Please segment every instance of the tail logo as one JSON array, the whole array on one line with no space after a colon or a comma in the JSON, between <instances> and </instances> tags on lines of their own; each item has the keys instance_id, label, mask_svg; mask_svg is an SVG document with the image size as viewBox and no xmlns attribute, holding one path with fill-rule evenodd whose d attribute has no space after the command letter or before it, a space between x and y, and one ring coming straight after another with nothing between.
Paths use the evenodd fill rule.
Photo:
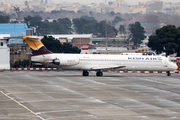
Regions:
<instances>
[{"instance_id":1,"label":"tail logo","mask_svg":"<svg viewBox=\"0 0 180 120\"><path fill-rule=\"evenodd\" d=\"M28 44L32 51L35 56L38 55L49 54L53 53L51 52L44 46L39 38L40 37L34 36L26 36L22 38L25 40L26 40L27 44Z\"/></svg>"},{"instance_id":2,"label":"tail logo","mask_svg":"<svg viewBox=\"0 0 180 120\"><path fill-rule=\"evenodd\" d=\"M40 45L37 47L30 46L30 48L34 50L38 50L45 45Z\"/></svg>"}]
</instances>

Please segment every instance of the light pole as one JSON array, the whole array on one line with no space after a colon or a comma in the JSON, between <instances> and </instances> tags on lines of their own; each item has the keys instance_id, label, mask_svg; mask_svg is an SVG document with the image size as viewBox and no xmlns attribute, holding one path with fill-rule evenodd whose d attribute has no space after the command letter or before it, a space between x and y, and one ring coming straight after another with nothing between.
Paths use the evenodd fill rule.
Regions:
<instances>
[{"instance_id":1,"label":"light pole","mask_svg":"<svg viewBox=\"0 0 180 120\"><path fill-rule=\"evenodd\" d=\"M15 6L14 9L15 12L16 10L16 24L17 22L17 12L20 11L19 7Z\"/></svg>"}]
</instances>

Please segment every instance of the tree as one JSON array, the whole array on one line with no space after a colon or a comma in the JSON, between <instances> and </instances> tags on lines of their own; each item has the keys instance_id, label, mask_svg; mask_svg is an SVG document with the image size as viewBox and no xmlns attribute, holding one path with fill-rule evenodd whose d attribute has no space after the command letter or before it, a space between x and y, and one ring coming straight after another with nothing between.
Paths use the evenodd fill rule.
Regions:
<instances>
[{"instance_id":1,"label":"tree","mask_svg":"<svg viewBox=\"0 0 180 120\"><path fill-rule=\"evenodd\" d=\"M62 47L63 47L63 53L80 53L82 51L79 49L77 48L79 47L73 46L72 45L68 43L64 43Z\"/></svg>"},{"instance_id":2,"label":"tree","mask_svg":"<svg viewBox=\"0 0 180 120\"><path fill-rule=\"evenodd\" d=\"M75 14L75 12L73 11L68 11L60 9L61 10L53 10L52 9L51 14L66 14L71 13Z\"/></svg>"},{"instance_id":3,"label":"tree","mask_svg":"<svg viewBox=\"0 0 180 120\"><path fill-rule=\"evenodd\" d=\"M178 31L176 43L179 45L177 50L176 53L177 51L177 56L180 56L180 39L179 41L180 37L180 27L177 28Z\"/></svg>"},{"instance_id":4,"label":"tree","mask_svg":"<svg viewBox=\"0 0 180 120\"><path fill-rule=\"evenodd\" d=\"M156 30L156 35L153 35L149 37L149 39L148 46L151 47L152 50L156 50L156 51L158 54L164 52L166 52L166 56L170 55L168 54L172 54L176 52L177 52L177 55L180 56L180 28L177 28L173 25L168 25L166 26L165 26L161 28Z\"/></svg>"},{"instance_id":5,"label":"tree","mask_svg":"<svg viewBox=\"0 0 180 120\"><path fill-rule=\"evenodd\" d=\"M83 11L79 10L78 9L77 13L83 13Z\"/></svg>"},{"instance_id":6,"label":"tree","mask_svg":"<svg viewBox=\"0 0 180 120\"><path fill-rule=\"evenodd\" d=\"M76 32L80 34L83 34L84 33L83 28L84 26L87 22L87 20L82 18L75 18L77 19L73 19L73 23L75 27Z\"/></svg>"},{"instance_id":7,"label":"tree","mask_svg":"<svg viewBox=\"0 0 180 120\"><path fill-rule=\"evenodd\" d=\"M81 18L88 20L95 20L95 18L93 17L85 16L81 16Z\"/></svg>"},{"instance_id":8,"label":"tree","mask_svg":"<svg viewBox=\"0 0 180 120\"><path fill-rule=\"evenodd\" d=\"M112 10L110 13L110 16L114 16L115 14L114 10L113 12Z\"/></svg>"},{"instance_id":9,"label":"tree","mask_svg":"<svg viewBox=\"0 0 180 120\"><path fill-rule=\"evenodd\" d=\"M67 43L61 44L60 41L51 36L43 36L45 37L41 40L43 44L44 44L46 48L52 52L57 53L79 53L82 51L76 47L71 45L72 44Z\"/></svg>"},{"instance_id":10,"label":"tree","mask_svg":"<svg viewBox=\"0 0 180 120\"><path fill-rule=\"evenodd\" d=\"M109 25L106 21L100 21L102 22L98 23L98 31L100 35L99 37L109 37L107 38L111 37L115 37L116 36L118 31L116 30L114 26Z\"/></svg>"},{"instance_id":11,"label":"tree","mask_svg":"<svg viewBox=\"0 0 180 120\"><path fill-rule=\"evenodd\" d=\"M112 25L114 25L119 22L124 21L124 19L120 18L122 17L116 16L112 22Z\"/></svg>"},{"instance_id":12,"label":"tree","mask_svg":"<svg viewBox=\"0 0 180 120\"><path fill-rule=\"evenodd\" d=\"M125 32L125 27L122 25L120 25L119 28L119 30L121 34Z\"/></svg>"},{"instance_id":13,"label":"tree","mask_svg":"<svg viewBox=\"0 0 180 120\"><path fill-rule=\"evenodd\" d=\"M91 34L91 33L95 35L98 33L97 28L98 30L97 24L99 23L95 20L89 20L82 18L75 18L77 19L73 19L73 22L76 32L80 34Z\"/></svg>"},{"instance_id":14,"label":"tree","mask_svg":"<svg viewBox=\"0 0 180 120\"><path fill-rule=\"evenodd\" d=\"M6 14L4 12L0 11L0 15L1 15L5 16Z\"/></svg>"},{"instance_id":15,"label":"tree","mask_svg":"<svg viewBox=\"0 0 180 120\"><path fill-rule=\"evenodd\" d=\"M23 67L26 67L27 64L25 59L21 62L23 62Z\"/></svg>"},{"instance_id":16,"label":"tree","mask_svg":"<svg viewBox=\"0 0 180 120\"><path fill-rule=\"evenodd\" d=\"M67 18L60 18L57 20L53 20L53 22L49 22L48 20L42 21L42 17L38 15L33 17L29 16L28 16L24 18L29 27L31 26L35 26L38 27L37 30L38 35L54 34L71 34L72 28L71 30L71 25L72 25L70 20Z\"/></svg>"},{"instance_id":17,"label":"tree","mask_svg":"<svg viewBox=\"0 0 180 120\"><path fill-rule=\"evenodd\" d=\"M0 15L0 23L8 23L10 21L10 17L8 16Z\"/></svg>"},{"instance_id":18,"label":"tree","mask_svg":"<svg viewBox=\"0 0 180 120\"><path fill-rule=\"evenodd\" d=\"M145 16L145 22L149 23L148 24L148 28L152 35L155 31L159 26L158 25L160 22L158 16L153 14L149 14Z\"/></svg>"},{"instance_id":19,"label":"tree","mask_svg":"<svg viewBox=\"0 0 180 120\"><path fill-rule=\"evenodd\" d=\"M25 22L27 23L28 27L32 26L35 27L33 26L38 26L37 31L38 35L40 35L39 32L43 32L44 31L44 27L47 25L43 25L41 19L42 21L42 17L38 15L33 17L32 17L28 15L28 16L24 18Z\"/></svg>"},{"instance_id":20,"label":"tree","mask_svg":"<svg viewBox=\"0 0 180 120\"><path fill-rule=\"evenodd\" d=\"M130 24L129 27L129 29L131 33L129 37L130 40L131 38L131 40L134 44L135 47L137 47L137 45L142 43L142 40L146 39L145 38L144 33L145 33L144 29L139 22L135 22L134 24Z\"/></svg>"},{"instance_id":21,"label":"tree","mask_svg":"<svg viewBox=\"0 0 180 120\"><path fill-rule=\"evenodd\" d=\"M117 31L114 26L109 25L106 21L97 22L97 20L89 20L82 18L75 18L77 19L73 19L73 23L75 27L76 32L80 34L90 34L97 35L99 37L106 37L106 32L107 30L108 37L115 37L117 35Z\"/></svg>"},{"instance_id":22,"label":"tree","mask_svg":"<svg viewBox=\"0 0 180 120\"><path fill-rule=\"evenodd\" d=\"M67 34L71 33L71 27L72 25L70 19L66 18L61 18L63 19L60 18L57 20L59 25L61 25L60 30L61 28L63 32L64 31L65 34Z\"/></svg>"},{"instance_id":23,"label":"tree","mask_svg":"<svg viewBox=\"0 0 180 120\"><path fill-rule=\"evenodd\" d=\"M29 67L29 63L30 65L29 61L30 63L29 59L26 60L27 66L28 67Z\"/></svg>"},{"instance_id":24,"label":"tree","mask_svg":"<svg viewBox=\"0 0 180 120\"><path fill-rule=\"evenodd\" d=\"M20 62L16 61L13 66L14 68L18 68L19 67L19 63Z\"/></svg>"},{"instance_id":25,"label":"tree","mask_svg":"<svg viewBox=\"0 0 180 120\"><path fill-rule=\"evenodd\" d=\"M93 12L91 11L89 11L89 15L93 15Z\"/></svg>"},{"instance_id":26,"label":"tree","mask_svg":"<svg viewBox=\"0 0 180 120\"><path fill-rule=\"evenodd\" d=\"M125 42L126 34L126 30L124 26L122 24L121 26L120 24L119 29L121 36L123 35L124 39ZM119 46L119 42L118 40L118 44Z\"/></svg>"},{"instance_id":27,"label":"tree","mask_svg":"<svg viewBox=\"0 0 180 120\"><path fill-rule=\"evenodd\" d=\"M115 15L120 16L122 15L120 14L122 13L118 12L116 13L115 14Z\"/></svg>"},{"instance_id":28,"label":"tree","mask_svg":"<svg viewBox=\"0 0 180 120\"><path fill-rule=\"evenodd\" d=\"M18 64L18 68L22 66L22 61L20 59L18 63L20 64Z\"/></svg>"},{"instance_id":29,"label":"tree","mask_svg":"<svg viewBox=\"0 0 180 120\"><path fill-rule=\"evenodd\" d=\"M29 26L29 22L30 24L30 26L37 26L41 23L42 17L38 15L33 17L32 17L28 15L28 16L24 18L24 19Z\"/></svg>"}]
</instances>

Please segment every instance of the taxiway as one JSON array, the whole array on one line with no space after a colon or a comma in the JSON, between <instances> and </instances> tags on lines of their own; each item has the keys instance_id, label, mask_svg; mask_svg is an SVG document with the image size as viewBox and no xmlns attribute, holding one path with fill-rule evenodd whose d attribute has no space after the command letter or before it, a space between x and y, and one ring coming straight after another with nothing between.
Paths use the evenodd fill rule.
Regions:
<instances>
[{"instance_id":1,"label":"taxiway","mask_svg":"<svg viewBox=\"0 0 180 120\"><path fill-rule=\"evenodd\" d=\"M180 74L172 74L172 76L168 77L164 74L153 74L123 73L125 74L117 73L107 73L105 72L103 77L96 77L94 73L90 73L90 76L86 77L81 76L81 73L77 72L10 72L0 72L0 119L7 120L21 120L19 119L34 120L73 120L180 120Z\"/></svg>"}]
</instances>

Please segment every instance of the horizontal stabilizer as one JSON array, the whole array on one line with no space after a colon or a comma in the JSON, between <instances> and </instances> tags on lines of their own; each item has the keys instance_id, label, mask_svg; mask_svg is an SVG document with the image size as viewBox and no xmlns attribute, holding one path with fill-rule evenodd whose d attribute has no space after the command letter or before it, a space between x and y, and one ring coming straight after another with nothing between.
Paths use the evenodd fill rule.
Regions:
<instances>
[{"instance_id":1,"label":"horizontal stabilizer","mask_svg":"<svg viewBox=\"0 0 180 120\"><path fill-rule=\"evenodd\" d=\"M10 37L10 39L23 39L23 36L18 36L16 37Z\"/></svg>"},{"instance_id":2,"label":"horizontal stabilizer","mask_svg":"<svg viewBox=\"0 0 180 120\"><path fill-rule=\"evenodd\" d=\"M34 41L38 41L39 39L39 37L37 36L19 36L15 37L11 37L9 38L16 39L28 39Z\"/></svg>"},{"instance_id":3,"label":"horizontal stabilizer","mask_svg":"<svg viewBox=\"0 0 180 120\"><path fill-rule=\"evenodd\" d=\"M40 40L39 37L35 36L26 36L22 38L24 39L28 39L33 41L37 41Z\"/></svg>"}]
</instances>

